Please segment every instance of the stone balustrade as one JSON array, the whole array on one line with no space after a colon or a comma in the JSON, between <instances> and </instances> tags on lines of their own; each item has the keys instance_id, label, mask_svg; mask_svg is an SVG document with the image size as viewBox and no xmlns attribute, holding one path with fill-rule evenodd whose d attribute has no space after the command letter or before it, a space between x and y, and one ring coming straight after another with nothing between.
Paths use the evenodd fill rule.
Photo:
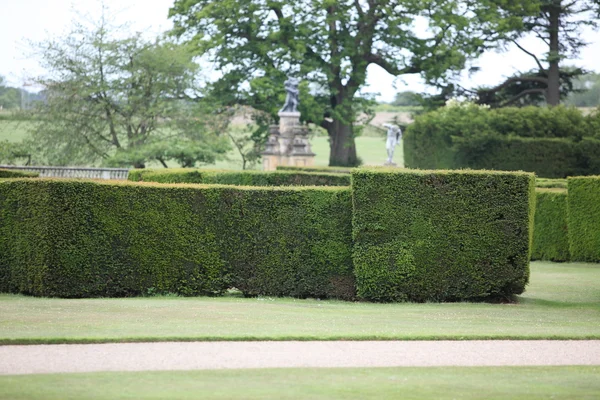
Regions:
<instances>
[{"instance_id":1,"label":"stone balustrade","mask_svg":"<svg viewBox=\"0 0 600 400\"><path fill-rule=\"evenodd\" d=\"M8 166L0 165L0 169L5 169L39 173L41 177L66 178L108 179L115 180L127 180L129 170L124 168L101 168L79 167L62 167L40 166Z\"/></svg>"}]
</instances>

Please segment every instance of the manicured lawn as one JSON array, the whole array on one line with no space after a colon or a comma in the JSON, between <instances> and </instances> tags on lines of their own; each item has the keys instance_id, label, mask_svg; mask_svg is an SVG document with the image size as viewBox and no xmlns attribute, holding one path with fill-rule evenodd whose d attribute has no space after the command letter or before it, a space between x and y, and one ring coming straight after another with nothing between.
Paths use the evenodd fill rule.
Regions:
<instances>
[{"instance_id":1,"label":"manicured lawn","mask_svg":"<svg viewBox=\"0 0 600 400\"><path fill-rule=\"evenodd\" d=\"M564 367L404 368L289 369L237 370L174 372L98 373L49 375L5 376L0 377L0 399L23 400L49 400L188 399L413 399L594 399L600 398L600 367L575 367Z\"/></svg>"},{"instance_id":2,"label":"manicured lawn","mask_svg":"<svg viewBox=\"0 0 600 400\"><path fill-rule=\"evenodd\" d=\"M269 298L209 297L188 298L176 297L157 297L118 299L52 299L0 294L0 343L46 343L181 340L272 340L401 339L405 340L418 339L558 338L567 339L600 338L600 266L595 264L557 264L542 262L533 262L531 280L526 293L513 304L461 303L389 304Z\"/></svg>"},{"instance_id":3,"label":"manicured lawn","mask_svg":"<svg viewBox=\"0 0 600 400\"><path fill-rule=\"evenodd\" d=\"M387 159L387 154L385 145L386 141L385 137L361 136L356 139L356 144L358 156L362 161L364 165L377 165L381 166ZM316 154L315 161L315 165L323 166L327 166L329 162L329 143L327 137L319 136L321 137L314 137L311 142L312 146L312 151ZM396 147L394 155L394 162L400 167L404 166L403 149L402 143Z\"/></svg>"}]
</instances>

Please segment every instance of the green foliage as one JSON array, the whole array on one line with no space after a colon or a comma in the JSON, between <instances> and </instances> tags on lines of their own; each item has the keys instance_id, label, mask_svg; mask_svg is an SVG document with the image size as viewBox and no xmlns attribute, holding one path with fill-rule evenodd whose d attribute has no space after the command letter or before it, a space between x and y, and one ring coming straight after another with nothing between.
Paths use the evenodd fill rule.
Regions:
<instances>
[{"instance_id":1,"label":"green foliage","mask_svg":"<svg viewBox=\"0 0 600 400\"><path fill-rule=\"evenodd\" d=\"M246 189L228 186L181 186L60 180L7 180L0 182L0 291L30 294L41 296L77 297L129 296L146 294L151 291L184 295L217 294L232 286L249 295L354 298L351 253L351 200L349 188L315 188L260 188Z\"/></svg>"},{"instance_id":2,"label":"green foliage","mask_svg":"<svg viewBox=\"0 0 600 400\"><path fill-rule=\"evenodd\" d=\"M535 202L533 174L465 171L404 171L358 169L352 173L354 261L358 297L378 301L455 301L496 296L508 296L522 293L528 281L530 248Z\"/></svg>"},{"instance_id":3,"label":"green foliage","mask_svg":"<svg viewBox=\"0 0 600 400\"><path fill-rule=\"evenodd\" d=\"M0 76L0 110L6 109L4 110L16 109L20 107L21 99L21 94L19 89L13 87L7 86L4 77Z\"/></svg>"},{"instance_id":4,"label":"green foliage","mask_svg":"<svg viewBox=\"0 0 600 400\"><path fill-rule=\"evenodd\" d=\"M318 166L312 167L288 166L283 166L281 165L276 167L278 171L295 171L312 172L335 173L345 173L350 174L355 168L341 167L316 167Z\"/></svg>"},{"instance_id":5,"label":"green foliage","mask_svg":"<svg viewBox=\"0 0 600 400\"><path fill-rule=\"evenodd\" d=\"M593 116L584 117L578 109L562 107L542 108L535 107L490 109L466 103L443 108L417 117L404 136L405 166L413 168L447 169L470 168L476 169L521 170L535 172L538 176L550 178L564 178L570 175L586 175L600 173L600 145Z\"/></svg>"},{"instance_id":6,"label":"green foliage","mask_svg":"<svg viewBox=\"0 0 600 400\"><path fill-rule=\"evenodd\" d=\"M302 76L305 81L300 87L300 110L305 120L323 126L328 132L331 139L330 165L358 166L354 142L353 125L361 113L374 103L359 94L366 81L367 67L373 63L393 75L420 74L429 82L434 82L461 70L468 59L477 57L493 35L489 32L503 32L522 25L520 18L498 12L497 1L468 2L456 0L430 3L414 1L384 0L362 1L301 0L292 2L247 0L177 0L169 11L174 23L174 33L195 46L200 54L210 54L218 69L227 71L210 89L226 103L238 102L275 115L285 96L283 85L286 75ZM418 19L431 34L428 38L421 37L413 22ZM503 3L509 9L529 8L527 4Z\"/></svg>"},{"instance_id":7,"label":"green foliage","mask_svg":"<svg viewBox=\"0 0 600 400\"><path fill-rule=\"evenodd\" d=\"M554 179L540 178L536 178L535 184L537 189L538 188L554 188L567 189L567 179Z\"/></svg>"},{"instance_id":8,"label":"green foliage","mask_svg":"<svg viewBox=\"0 0 600 400\"><path fill-rule=\"evenodd\" d=\"M563 189L536 189L536 204L533 242L532 253L532 260L565 261L569 261L569 241L567 217L567 191Z\"/></svg>"},{"instance_id":9,"label":"green foliage","mask_svg":"<svg viewBox=\"0 0 600 400\"><path fill-rule=\"evenodd\" d=\"M591 177L568 177L568 215L569 247L572 261L581 261L600 262L600 177L595 176Z\"/></svg>"},{"instance_id":10,"label":"green foliage","mask_svg":"<svg viewBox=\"0 0 600 400\"><path fill-rule=\"evenodd\" d=\"M29 163L31 159L31 155L30 148L28 144L23 142L11 142L4 140L0 142L0 163L12 165L18 163L16 162L21 161Z\"/></svg>"},{"instance_id":11,"label":"green foliage","mask_svg":"<svg viewBox=\"0 0 600 400\"><path fill-rule=\"evenodd\" d=\"M212 106L198 101L199 91L196 83L199 67L189 46L182 46L164 38L146 40L139 34L123 38L124 34L110 27L104 16L91 27L75 22L69 35L56 40L48 40L38 45L47 75L37 79L37 84L45 88L46 101L38 103L31 112L35 122L31 141L37 164L57 165L82 164L143 167L146 162L155 160L162 163L172 160L184 166L213 162L228 149L228 138L218 136L213 129L219 116L212 114Z\"/></svg>"},{"instance_id":12,"label":"green foliage","mask_svg":"<svg viewBox=\"0 0 600 400\"><path fill-rule=\"evenodd\" d=\"M38 177L40 173L33 172L23 171L8 169L0 169L0 178L31 178Z\"/></svg>"},{"instance_id":13,"label":"green foliage","mask_svg":"<svg viewBox=\"0 0 600 400\"><path fill-rule=\"evenodd\" d=\"M254 186L350 186L350 176L346 175L330 173L320 173L296 171L276 171L272 172L254 171L227 171L192 169L162 169L158 170L147 169L143 170L130 170L128 180L137 181L168 183L222 184L227 185Z\"/></svg>"},{"instance_id":14,"label":"green foliage","mask_svg":"<svg viewBox=\"0 0 600 400\"><path fill-rule=\"evenodd\" d=\"M415 92L409 91L404 91L396 94L394 101L393 101L391 105L404 107L409 106L420 106L422 103L422 95Z\"/></svg>"}]
</instances>

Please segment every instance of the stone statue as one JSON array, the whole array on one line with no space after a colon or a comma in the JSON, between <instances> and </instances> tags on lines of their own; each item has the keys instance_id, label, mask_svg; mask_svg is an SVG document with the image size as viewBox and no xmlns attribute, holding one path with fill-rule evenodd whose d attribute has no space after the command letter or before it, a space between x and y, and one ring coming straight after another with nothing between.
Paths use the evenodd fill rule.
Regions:
<instances>
[{"instance_id":1,"label":"stone statue","mask_svg":"<svg viewBox=\"0 0 600 400\"><path fill-rule=\"evenodd\" d=\"M395 165L393 162L393 157L395 149L399 142L402 137L402 132L399 126L391 124L384 124L383 126L387 128L387 137L386 146L388 158L385 164L388 165Z\"/></svg>"},{"instance_id":2,"label":"stone statue","mask_svg":"<svg viewBox=\"0 0 600 400\"><path fill-rule=\"evenodd\" d=\"M299 98L299 88L298 90L299 81L298 79L290 77L284 82L284 86L287 92L286 98L283 108L278 112L298 112Z\"/></svg>"}]
</instances>

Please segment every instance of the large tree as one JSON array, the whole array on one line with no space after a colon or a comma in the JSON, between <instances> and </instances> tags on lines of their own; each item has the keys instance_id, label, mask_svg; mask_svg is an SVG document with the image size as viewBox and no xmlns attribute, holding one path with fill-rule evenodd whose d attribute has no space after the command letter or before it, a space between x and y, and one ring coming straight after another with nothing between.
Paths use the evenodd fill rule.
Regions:
<instances>
[{"instance_id":1,"label":"large tree","mask_svg":"<svg viewBox=\"0 0 600 400\"><path fill-rule=\"evenodd\" d=\"M169 13L175 24L174 32L197 47L200 53L208 56L224 74L212 87L226 97L275 114L280 102L285 74L295 74L306 81L301 90L301 111L305 120L319 124L327 130L330 138L330 165L356 165L358 161L354 141L353 124L363 103L360 92L366 81L367 67L374 64L393 75L420 74L429 82L439 81L450 71L460 71L467 59L477 55L488 39L497 36L497 32L520 22L518 18L501 19L495 3L515 3L507 0L475 1L441 0L299 0L292 2L276 0L177 0Z\"/></svg>"},{"instance_id":2,"label":"large tree","mask_svg":"<svg viewBox=\"0 0 600 400\"><path fill-rule=\"evenodd\" d=\"M505 35L504 42L515 46L534 60L537 67L535 71L524 72L508 78L501 84L491 88L482 88L478 90L479 102L497 106L520 104L530 104L542 97L548 105L558 105L573 89L573 79L586 72L578 68L562 66L565 60L576 58L581 50L587 43L581 34L581 28L585 26L597 28L600 11L600 0L538 0L530 2L536 11L523 17L523 25L514 31ZM522 39L533 34L540 42L541 46L537 49L528 48L522 44ZM500 8L505 6L500 4Z\"/></svg>"},{"instance_id":3,"label":"large tree","mask_svg":"<svg viewBox=\"0 0 600 400\"><path fill-rule=\"evenodd\" d=\"M44 88L45 101L39 102L33 111L36 123L33 139L35 160L55 165L96 164L142 167L149 161L158 161L166 167L170 159L184 166L192 166L202 162L210 163L228 150L227 138L218 136L209 129L210 117L202 104L193 100L198 66L193 60L193 55L187 48L163 39L147 40L140 35L117 38L103 17L98 23L91 27L76 23L68 36L44 42L39 45L48 75L37 79L36 83Z\"/></svg>"}]
</instances>

